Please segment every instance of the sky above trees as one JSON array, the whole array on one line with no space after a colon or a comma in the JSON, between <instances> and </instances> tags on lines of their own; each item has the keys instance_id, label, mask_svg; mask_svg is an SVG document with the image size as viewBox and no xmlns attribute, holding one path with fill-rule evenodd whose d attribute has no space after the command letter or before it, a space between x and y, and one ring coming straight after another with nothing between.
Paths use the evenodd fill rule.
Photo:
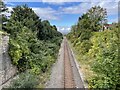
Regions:
<instances>
[{"instance_id":1,"label":"sky above trees","mask_svg":"<svg viewBox=\"0 0 120 90\"><path fill-rule=\"evenodd\" d=\"M107 9L108 17L108 23L117 22L118 20L118 0L96 0L98 1L93 0L89 1L91 0L80 0L78 3L78 0L48 0L50 1L46 0L17 0L19 1L11 0L4 0L4 1L6 5L11 12L12 8L13 7L14 7L18 5L21 5L26 4L33 9L38 16L44 20L46 20L46 19L50 21L52 23L50 24L56 25L59 31L66 33L70 30L70 28L73 24L77 23L78 19L82 14L87 12L87 10L96 5L98 6L98 5L102 7Z\"/></svg>"}]
</instances>

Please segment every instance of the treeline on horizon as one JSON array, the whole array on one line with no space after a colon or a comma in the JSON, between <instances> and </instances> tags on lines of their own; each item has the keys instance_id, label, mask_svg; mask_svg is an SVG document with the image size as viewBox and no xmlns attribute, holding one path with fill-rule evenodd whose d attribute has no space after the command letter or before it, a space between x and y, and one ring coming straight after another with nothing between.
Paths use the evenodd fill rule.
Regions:
<instances>
[{"instance_id":1,"label":"treeline on horizon","mask_svg":"<svg viewBox=\"0 0 120 90\"><path fill-rule=\"evenodd\" d=\"M57 31L57 29L55 25L52 26L48 20L41 20L41 18L30 8L26 5L18 6L14 7L12 11L10 12L8 12L12 14L8 17L3 13L8 11L6 7L3 2L0 1L1 8L2 18L2 30L0 30L8 33L10 37L9 46L9 54L11 58L12 63L18 68L18 73L22 73L19 77L19 79L15 80L11 86L13 88L30 88L43 87L44 84L49 75L48 75L52 65L56 61L59 49L61 44L62 38L63 37L61 33Z\"/></svg>"},{"instance_id":2,"label":"treeline on horizon","mask_svg":"<svg viewBox=\"0 0 120 90\"><path fill-rule=\"evenodd\" d=\"M80 63L82 72L84 73L85 77L85 82L87 82L90 89L91 88L99 88L109 90L107 89L120 90L120 36L119 27L118 23L113 23L111 27L105 31L103 27L106 23L107 25L107 13L106 9L102 8L99 6L95 6L88 10L88 12L79 17L77 24L72 26L72 30L71 31L67 36L71 43L77 58Z\"/></svg>"}]
</instances>

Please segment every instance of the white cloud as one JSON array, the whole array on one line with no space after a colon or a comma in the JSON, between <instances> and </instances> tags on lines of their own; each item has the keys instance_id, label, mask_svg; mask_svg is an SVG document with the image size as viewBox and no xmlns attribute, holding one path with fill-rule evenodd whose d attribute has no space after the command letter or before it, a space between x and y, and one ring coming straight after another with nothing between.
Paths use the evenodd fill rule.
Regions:
<instances>
[{"instance_id":1,"label":"white cloud","mask_svg":"<svg viewBox=\"0 0 120 90\"><path fill-rule=\"evenodd\" d=\"M88 2L84 3L80 3L79 5L75 6L66 7L62 7L60 8L63 12L61 13L70 14L82 14L86 12L87 12L87 10L94 6L98 6L98 5L102 7L107 9L108 15L117 15L118 13L118 3L116 2L108 2L104 1L102 2L95 2L89 3L91 2L87 3Z\"/></svg>"},{"instance_id":2,"label":"white cloud","mask_svg":"<svg viewBox=\"0 0 120 90\"><path fill-rule=\"evenodd\" d=\"M61 27L61 31L64 31L65 30L64 26L62 29Z\"/></svg>"},{"instance_id":3,"label":"white cloud","mask_svg":"<svg viewBox=\"0 0 120 90\"><path fill-rule=\"evenodd\" d=\"M60 15L57 11L49 7L43 8L34 8L36 7L32 8L37 15L44 20L59 20L60 16L59 18ZM1 13L7 15L5 16L10 16L12 14L10 13L13 9L12 8L14 7L7 7L9 12L5 12Z\"/></svg>"},{"instance_id":4,"label":"white cloud","mask_svg":"<svg viewBox=\"0 0 120 90\"><path fill-rule=\"evenodd\" d=\"M118 22L118 16L117 18L118 14L118 3L116 2L112 2L100 1L102 2L98 2L86 3L80 3L80 4L76 6L65 7L59 8L61 9L63 14L82 14L87 12L88 10L89 9L94 6L98 6L98 5L104 8L106 8L107 12L107 16L110 17L110 16L113 17L114 15L114 19L110 19L109 17L108 22Z\"/></svg>"},{"instance_id":5,"label":"white cloud","mask_svg":"<svg viewBox=\"0 0 120 90\"><path fill-rule=\"evenodd\" d=\"M66 3L64 2L44 2L42 3L47 3L51 5L64 5Z\"/></svg>"},{"instance_id":6,"label":"white cloud","mask_svg":"<svg viewBox=\"0 0 120 90\"><path fill-rule=\"evenodd\" d=\"M100 6L107 9L108 16L109 15L117 15L118 13L118 3L116 2L101 2L97 5L101 5Z\"/></svg>"},{"instance_id":7,"label":"white cloud","mask_svg":"<svg viewBox=\"0 0 120 90\"><path fill-rule=\"evenodd\" d=\"M2 0L5 2L42 2L42 0Z\"/></svg>"},{"instance_id":8,"label":"white cloud","mask_svg":"<svg viewBox=\"0 0 120 90\"><path fill-rule=\"evenodd\" d=\"M91 0L91 2L119 2L119 0Z\"/></svg>"},{"instance_id":9,"label":"white cloud","mask_svg":"<svg viewBox=\"0 0 120 90\"><path fill-rule=\"evenodd\" d=\"M66 29L69 31L72 29L70 27Z\"/></svg>"},{"instance_id":10,"label":"white cloud","mask_svg":"<svg viewBox=\"0 0 120 90\"><path fill-rule=\"evenodd\" d=\"M55 3L64 2L89 2L89 0L4 0L2 1L13 2L57 2Z\"/></svg>"},{"instance_id":11,"label":"white cloud","mask_svg":"<svg viewBox=\"0 0 120 90\"><path fill-rule=\"evenodd\" d=\"M13 7L7 7L9 12L13 11L13 8L12 10Z\"/></svg>"},{"instance_id":12,"label":"white cloud","mask_svg":"<svg viewBox=\"0 0 120 90\"><path fill-rule=\"evenodd\" d=\"M42 0L42 2L53 2L54 4L54 2L58 3L71 2L85 2L90 0Z\"/></svg>"},{"instance_id":13,"label":"white cloud","mask_svg":"<svg viewBox=\"0 0 120 90\"><path fill-rule=\"evenodd\" d=\"M118 2L120 0L4 0L2 1L13 2L58 2L56 3L63 2L103 2L101 1L110 2Z\"/></svg>"},{"instance_id":14,"label":"white cloud","mask_svg":"<svg viewBox=\"0 0 120 90\"><path fill-rule=\"evenodd\" d=\"M57 11L49 7L45 8L32 8L39 17L43 19L52 20L58 20L59 19Z\"/></svg>"},{"instance_id":15,"label":"white cloud","mask_svg":"<svg viewBox=\"0 0 120 90\"><path fill-rule=\"evenodd\" d=\"M118 13L118 2L119 0L91 0L91 2L89 0L19 0L19 2L24 2L25 1L25 2L31 2L34 1L34 2L43 2L44 3L54 4L54 5L62 5L62 4L65 4L65 2L84 2L84 3L81 3L79 5L76 6L76 5L75 6L70 6L70 7L62 7L57 11L57 13L59 12L59 13L62 13L62 14L82 14L85 13L88 9L90 9L92 6L99 5L102 7L107 9L108 15L114 15ZM40 13L40 14L42 14L43 17L45 17L42 13L44 13L45 12L45 15L46 13L51 14L48 16L49 17L49 19L52 17L53 19L57 19L56 15L54 15L52 13L55 10L52 10L47 8L45 9L45 8L42 9L42 8L39 8L39 9L38 8L36 12L37 12L37 14L39 14L39 12L38 11L41 11L42 13ZM13 4L9 2L13 1L13 2L18 2L14 0L4 0L5 2L8 2L8 4ZM48 12L45 11L48 10ZM44 12L43 10L45 10ZM89 1L89 2L88 2Z\"/></svg>"},{"instance_id":16,"label":"white cloud","mask_svg":"<svg viewBox=\"0 0 120 90\"><path fill-rule=\"evenodd\" d=\"M39 17L40 15L40 18L50 20L59 20L61 15L66 14L82 14L88 12L86 11L92 7L92 6L99 5L104 8L106 8L108 13L108 17L112 15L116 15L116 17L118 14L118 0L105 0L107 1L103 0L91 0L91 2L89 1L88 3L88 0L78 0L80 1L76 0L48 0L50 1L46 0L17 0L20 2L33 2L31 1L37 2L41 2L57 5L62 5L66 3L64 2L82 2L84 3L80 3L80 4L67 7L65 7L59 6L61 7L57 10L54 9L50 7L43 8L39 7L41 8L32 8ZM12 0L3 0L12 5L12 3L10 3ZM113 20L109 20L109 22L114 21L118 20L117 19L117 16L116 18ZM11 12L12 8L13 7L8 7ZM12 1L14 2L18 2L14 0Z\"/></svg>"},{"instance_id":17,"label":"white cloud","mask_svg":"<svg viewBox=\"0 0 120 90\"><path fill-rule=\"evenodd\" d=\"M59 31L64 34L66 34L70 32L71 28L72 27L63 26L59 26L57 27L58 31Z\"/></svg>"},{"instance_id":18,"label":"white cloud","mask_svg":"<svg viewBox=\"0 0 120 90\"><path fill-rule=\"evenodd\" d=\"M86 12L91 6L90 3L80 3L80 4L76 6L72 6L63 8L59 8L64 12L62 13L69 14L82 14Z\"/></svg>"}]
</instances>

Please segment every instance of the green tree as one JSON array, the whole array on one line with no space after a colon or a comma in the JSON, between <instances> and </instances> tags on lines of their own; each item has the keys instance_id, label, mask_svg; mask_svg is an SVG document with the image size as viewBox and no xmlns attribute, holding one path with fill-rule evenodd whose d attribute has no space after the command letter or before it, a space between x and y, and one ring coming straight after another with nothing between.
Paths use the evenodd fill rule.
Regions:
<instances>
[{"instance_id":1,"label":"green tree","mask_svg":"<svg viewBox=\"0 0 120 90\"><path fill-rule=\"evenodd\" d=\"M49 24L51 23L47 20L45 20L41 22L41 29L39 29L38 34L38 38L42 40L47 40L57 37L61 36L60 37L63 35L61 33L57 31L57 29L55 25L53 25L53 26Z\"/></svg>"},{"instance_id":2,"label":"green tree","mask_svg":"<svg viewBox=\"0 0 120 90\"><path fill-rule=\"evenodd\" d=\"M83 61L85 65L89 66L93 73L93 74L90 79L90 76L88 80L88 81L90 88L102 88L106 90L108 89L119 90L120 88L120 66L120 36L119 29L120 23L116 24L113 24L113 27L109 30L104 31L100 32L98 31L103 29L102 26L107 22L106 18L107 14L106 10L98 6L94 6L96 7L92 7L86 14L84 14L80 17L79 17L76 28L72 28L71 32L68 35L68 36L80 57L81 64ZM77 37L74 37L75 36Z\"/></svg>"},{"instance_id":3,"label":"green tree","mask_svg":"<svg viewBox=\"0 0 120 90\"><path fill-rule=\"evenodd\" d=\"M107 23L107 18L106 20L107 16L107 12L106 9L102 8L99 6L94 6L96 7L92 7L87 13L90 20L90 29L93 31L99 31L102 27L103 29L103 25Z\"/></svg>"},{"instance_id":4,"label":"green tree","mask_svg":"<svg viewBox=\"0 0 120 90\"><path fill-rule=\"evenodd\" d=\"M58 51L60 45L62 34L56 30L53 30L53 26L51 26L49 21L47 20L41 21L34 11L26 5L22 5L24 6L16 6L11 13L10 19L8 21L6 25L6 29L5 31L10 34L10 46L9 53L12 59L13 64L17 66L19 71L23 72L24 71L28 69L32 69L33 72L37 74L39 74L42 70L42 72L46 72L50 67L55 59L57 55L56 54Z\"/></svg>"},{"instance_id":5,"label":"green tree","mask_svg":"<svg viewBox=\"0 0 120 90\"><path fill-rule=\"evenodd\" d=\"M12 34L16 34L13 32L20 32L18 31L22 29L19 29L24 26L25 26L33 31L35 31L36 32L40 26L39 26L41 22L41 21L37 15L35 14L33 10L26 5L22 5L24 6L18 6L12 9L14 10L11 12L11 15L8 23L6 27L7 28L6 31L11 34L14 35Z\"/></svg>"},{"instance_id":6,"label":"green tree","mask_svg":"<svg viewBox=\"0 0 120 90\"><path fill-rule=\"evenodd\" d=\"M57 31L57 28L54 24L52 27L53 30Z\"/></svg>"},{"instance_id":7,"label":"green tree","mask_svg":"<svg viewBox=\"0 0 120 90\"><path fill-rule=\"evenodd\" d=\"M71 31L70 33L74 33L70 35L72 35L76 38L80 38L79 39L81 42L85 40L89 40L92 35L92 32L96 32L97 31L102 30L103 23L104 24L105 24L107 20L106 21L107 14L106 9L102 8L99 6L94 6L96 7L92 7L92 8L88 10L88 12L84 14L80 17L79 18L77 24L72 26Z\"/></svg>"}]
</instances>

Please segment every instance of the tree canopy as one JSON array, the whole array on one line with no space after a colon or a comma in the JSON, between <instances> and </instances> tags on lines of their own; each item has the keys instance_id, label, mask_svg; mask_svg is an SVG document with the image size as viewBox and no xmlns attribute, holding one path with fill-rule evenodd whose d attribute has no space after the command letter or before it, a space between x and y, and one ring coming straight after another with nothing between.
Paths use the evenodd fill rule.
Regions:
<instances>
[{"instance_id":1,"label":"tree canopy","mask_svg":"<svg viewBox=\"0 0 120 90\"><path fill-rule=\"evenodd\" d=\"M28 69L29 69L33 70L31 71L37 74L41 72L46 72L50 67L55 60L57 56L57 53L59 49L62 38L62 34L59 32L57 30L56 25L52 26L48 20L44 20L42 21L33 10L26 5L21 5L23 6L16 6L11 13L11 15L6 23L5 27L3 30L10 34L10 41L9 45L10 45L9 53L11 57L13 64L17 66L19 71L22 72Z\"/></svg>"}]
</instances>

